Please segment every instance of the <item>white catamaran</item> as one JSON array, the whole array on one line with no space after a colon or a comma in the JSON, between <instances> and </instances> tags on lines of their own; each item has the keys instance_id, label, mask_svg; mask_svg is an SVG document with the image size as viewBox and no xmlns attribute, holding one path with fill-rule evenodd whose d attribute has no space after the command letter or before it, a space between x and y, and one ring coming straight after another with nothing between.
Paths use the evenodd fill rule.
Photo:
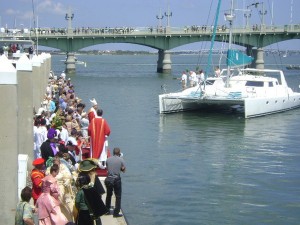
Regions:
<instances>
[{"instance_id":1,"label":"white catamaran","mask_svg":"<svg viewBox=\"0 0 300 225\"><path fill-rule=\"evenodd\" d=\"M270 114L289 110L295 108L300 107L300 93L293 91L287 84L283 71L279 70L246 68L241 68L250 63L253 59L239 51L231 50L232 32L232 23L234 18L233 1L230 12L225 14L225 19L230 22L229 48L227 54L227 69L222 70L219 77L206 77L202 83L198 83L195 87L191 87L179 92L167 93L159 95L159 109L160 113L170 113L182 111L207 109L212 108L216 110L221 109L231 109L238 110L244 113L244 118L256 117ZM220 7L220 0L219 0L218 11ZM217 16L215 22L217 22Z\"/></svg>"}]
</instances>

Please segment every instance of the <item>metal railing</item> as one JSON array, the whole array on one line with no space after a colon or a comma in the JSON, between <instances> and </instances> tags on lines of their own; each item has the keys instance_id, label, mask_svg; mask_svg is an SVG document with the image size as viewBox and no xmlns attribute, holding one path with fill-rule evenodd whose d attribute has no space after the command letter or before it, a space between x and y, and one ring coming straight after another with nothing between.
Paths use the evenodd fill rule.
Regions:
<instances>
[{"instance_id":1,"label":"metal railing","mask_svg":"<svg viewBox=\"0 0 300 225\"><path fill-rule=\"evenodd\" d=\"M34 37L39 36L43 37L50 36L50 37L55 36L108 36L112 35L123 36L134 35L138 36L143 35L198 35L209 35L212 33L213 27L209 26L201 26L191 25L193 26L177 27L119 27L111 28L113 27L95 28L76 28L69 30L66 28L38 28L29 30L27 29L15 30L1 28L0 33L0 38L25 37ZM271 33L294 32L300 32L300 24L289 24L291 25L275 26L269 26L255 25L247 27L239 27L233 28L233 33L250 33L248 34L257 33ZM217 30L217 34L228 34L229 32L228 27L224 26L218 26Z\"/></svg>"}]
</instances>

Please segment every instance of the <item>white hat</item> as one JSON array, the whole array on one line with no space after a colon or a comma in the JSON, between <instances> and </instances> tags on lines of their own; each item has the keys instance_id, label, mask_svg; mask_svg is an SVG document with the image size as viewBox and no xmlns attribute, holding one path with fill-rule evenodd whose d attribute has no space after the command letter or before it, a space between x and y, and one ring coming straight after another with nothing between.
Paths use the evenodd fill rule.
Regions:
<instances>
[{"instance_id":1,"label":"white hat","mask_svg":"<svg viewBox=\"0 0 300 225\"><path fill-rule=\"evenodd\" d=\"M45 111L46 111L42 106L40 109L39 107L37 114L36 112L36 116L42 115L41 114Z\"/></svg>"},{"instance_id":2,"label":"white hat","mask_svg":"<svg viewBox=\"0 0 300 225\"><path fill-rule=\"evenodd\" d=\"M98 105L96 100L95 99L94 97L91 101L90 99L91 104L92 102L92 106Z\"/></svg>"},{"instance_id":3,"label":"white hat","mask_svg":"<svg viewBox=\"0 0 300 225\"><path fill-rule=\"evenodd\" d=\"M77 146L77 142L75 138L73 137L69 137L67 140L67 144L65 145Z\"/></svg>"}]
</instances>

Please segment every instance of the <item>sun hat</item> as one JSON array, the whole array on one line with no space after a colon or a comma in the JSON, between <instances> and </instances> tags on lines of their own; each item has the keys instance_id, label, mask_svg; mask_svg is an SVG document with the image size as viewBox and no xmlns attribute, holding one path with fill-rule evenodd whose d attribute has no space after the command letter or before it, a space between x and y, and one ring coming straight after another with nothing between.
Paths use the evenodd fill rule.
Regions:
<instances>
[{"instance_id":1,"label":"sun hat","mask_svg":"<svg viewBox=\"0 0 300 225\"><path fill-rule=\"evenodd\" d=\"M35 159L32 163L33 166L35 166L44 164L45 160L42 158L39 158Z\"/></svg>"},{"instance_id":2,"label":"sun hat","mask_svg":"<svg viewBox=\"0 0 300 225\"><path fill-rule=\"evenodd\" d=\"M97 164L91 159L86 159L82 161L81 161L79 165L78 170L81 172L87 172L92 170L93 169L97 168Z\"/></svg>"}]
</instances>

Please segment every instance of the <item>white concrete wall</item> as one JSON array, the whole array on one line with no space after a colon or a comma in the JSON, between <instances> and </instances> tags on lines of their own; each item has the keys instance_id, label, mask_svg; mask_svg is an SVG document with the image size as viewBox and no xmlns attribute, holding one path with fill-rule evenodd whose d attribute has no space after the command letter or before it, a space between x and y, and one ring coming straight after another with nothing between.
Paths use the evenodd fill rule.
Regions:
<instances>
[{"instance_id":1,"label":"white concrete wall","mask_svg":"<svg viewBox=\"0 0 300 225\"><path fill-rule=\"evenodd\" d=\"M0 103L1 107L0 128L0 141L1 145L0 156L1 160L0 167L0 195L2 210L2 214L0 217L0 224L14 224L15 213L16 205L19 199L18 192L18 168L18 154L24 154L29 156L27 168L28 172L20 171L24 174L30 175L32 159L33 159L33 107L35 104L40 105L46 86L45 82L49 77L51 62L51 58L48 54L44 59L44 63L37 65L25 58L15 63L16 69L4 55L0 57ZM25 182L19 182L23 186Z\"/></svg>"}]
</instances>

